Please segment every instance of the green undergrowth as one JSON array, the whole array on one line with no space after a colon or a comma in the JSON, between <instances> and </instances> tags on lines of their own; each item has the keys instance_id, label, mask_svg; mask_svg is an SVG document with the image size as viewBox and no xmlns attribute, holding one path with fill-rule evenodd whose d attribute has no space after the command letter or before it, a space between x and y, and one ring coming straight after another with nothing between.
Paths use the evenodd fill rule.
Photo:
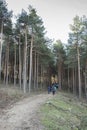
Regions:
<instances>
[{"instance_id":1,"label":"green undergrowth","mask_svg":"<svg viewBox=\"0 0 87 130\"><path fill-rule=\"evenodd\" d=\"M20 90L16 87L7 87L7 88L3 86L4 87L0 87L0 109L3 109L16 102L20 100L21 100L26 97L21 90Z\"/></svg>"},{"instance_id":2,"label":"green undergrowth","mask_svg":"<svg viewBox=\"0 0 87 130\"><path fill-rule=\"evenodd\" d=\"M10 107L10 105L12 105L17 102L25 98L40 94L41 93L43 92L40 91L33 91L30 93L28 92L24 93L22 89L21 89L17 86L12 85L8 85L7 87L3 85L0 85L0 110L2 110L8 107Z\"/></svg>"},{"instance_id":3,"label":"green undergrowth","mask_svg":"<svg viewBox=\"0 0 87 130\"><path fill-rule=\"evenodd\" d=\"M66 93L62 93L58 92L58 94L51 99L46 102L41 108L40 110L41 116L40 115L41 119L40 119L42 123L42 125L46 126L45 127L45 130L87 130L87 106L85 101L83 100L84 101L80 101L75 97L74 97L71 95Z\"/></svg>"}]
</instances>

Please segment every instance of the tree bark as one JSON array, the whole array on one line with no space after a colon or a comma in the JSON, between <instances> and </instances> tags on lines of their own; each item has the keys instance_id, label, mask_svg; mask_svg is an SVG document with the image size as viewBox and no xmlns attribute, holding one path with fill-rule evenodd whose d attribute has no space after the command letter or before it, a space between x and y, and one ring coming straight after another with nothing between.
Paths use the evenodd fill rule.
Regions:
<instances>
[{"instance_id":1,"label":"tree bark","mask_svg":"<svg viewBox=\"0 0 87 130\"><path fill-rule=\"evenodd\" d=\"M69 70L70 70L68 65L68 92L70 92L70 81Z\"/></svg>"},{"instance_id":2,"label":"tree bark","mask_svg":"<svg viewBox=\"0 0 87 130\"><path fill-rule=\"evenodd\" d=\"M61 63L59 63L58 66L58 72L59 84L59 88L61 91L61 66L62 68Z\"/></svg>"},{"instance_id":3,"label":"tree bark","mask_svg":"<svg viewBox=\"0 0 87 130\"><path fill-rule=\"evenodd\" d=\"M80 68L80 58L79 47L77 45L77 50L78 62L78 74L79 86L79 99L81 99L81 90L82 92L81 87L81 81Z\"/></svg>"},{"instance_id":4,"label":"tree bark","mask_svg":"<svg viewBox=\"0 0 87 130\"><path fill-rule=\"evenodd\" d=\"M43 65L41 63L41 89L43 89Z\"/></svg>"},{"instance_id":5,"label":"tree bark","mask_svg":"<svg viewBox=\"0 0 87 130\"><path fill-rule=\"evenodd\" d=\"M34 59L35 57L34 69L34 90L36 87L36 50L35 52L35 56Z\"/></svg>"},{"instance_id":6,"label":"tree bark","mask_svg":"<svg viewBox=\"0 0 87 130\"><path fill-rule=\"evenodd\" d=\"M73 73L72 71L73 75L73 93L75 96L75 72L73 67L72 69Z\"/></svg>"},{"instance_id":7,"label":"tree bark","mask_svg":"<svg viewBox=\"0 0 87 130\"><path fill-rule=\"evenodd\" d=\"M26 25L25 34L25 40L24 49L24 53L23 66L23 90L25 94L26 92L26 64L27 52L27 27Z\"/></svg>"},{"instance_id":8,"label":"tree bark","mask_svg":"<svg viewBox=\"0 0 87 130\"><path fill-rule=\"evenodd\" d=\"M13 44L15 44L14 47L14 86L16 86L16 43Z\"/></svg>"},{"instance_id":9,"label":"tree bark","mask_svg":"<svg viewBox=\"0 0 87 130\"><path fill-rule=\"evenodd\" d=\"M85 70L85 94L87 100L87 61L86 59Z\"/></svg>"},{"instance_id":10,"label":"tree bark","mask_svg":"<svg viewBox=\"0 0 87 130\"><path fill-rule=\"evenodd\" d=\"M9 42L8 40L7 48L6 61L6 87L8 84L8 82L9 78L8 80L9 72L8 68L9 62Z\"/></svg>"},{"instance_id":11,"label":"tree bark","mask_svg":"<svg viewBox=\"0 0 87 130\"><path fill-rule=\"evenodd\" d=\"M7 53L6 49L7 51L7 48L5 48L5 54L4 67L4 85L6 82L6 60L7 56L6 58Z\"/></svg>"},{"instance_id":12,"label":"tree bark","mask_svg":"<svg viewBox=\"0 0 87 130\"><path fill-rule=\"evenodd\" d=\"M22 74L21 76L22 72L21 61L21 53L20 40L20 35L19 38L19 85L21 90L21 86Z\"/></svg>"},{"instance_id":13,"label":"tree bark","mask_svg":"<svg viewBox=\"0 0 87 130\"><path fill-rule=\"evenodd\" d=\"M31 40L30 53L30 63L29 76L29 94L31 90L31 82L32 78L31 80L32 74L32 55L33 43L33 34Z\"/></svg>"},{"instance_id":14,"label":"tree bark","mask_svg":"<svg viewBox=\"0 0 87 130\"><path fill-rule=\"evenodd\" d=\"M0 45L0 82L1 80L1 70L2 58L1 60L2 56L2 50L3 38L3 22L2 20L1 27L1 32Z\"/></svg>"},{"instance_id":15,"label":"tree bark","mask_svg":"<svg viewBox=\"0 0 87 130\"><path fill-rule=\"evenodd\" d=\"M39 62L38 64L39 60L38 61L39 57L39 54L37 54L37 75L36 86L37 90L38 88L38 66Z\"/></svg>"}]
</instances>

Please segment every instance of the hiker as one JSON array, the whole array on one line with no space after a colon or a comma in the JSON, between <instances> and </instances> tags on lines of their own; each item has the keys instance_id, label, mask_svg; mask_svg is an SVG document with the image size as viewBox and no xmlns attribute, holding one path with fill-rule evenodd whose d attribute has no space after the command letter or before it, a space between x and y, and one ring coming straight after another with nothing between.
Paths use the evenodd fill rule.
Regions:
<instances>
[{"instance_id":1,"label":"hiker","mask_svg":"<svg viewBox=\"0 0 87 130\"><path fill-rule=\"evenodd\" d=\"M55 83L56 88L58 89L59 85L58 83Z\"/></svg>"},{"instance_id":2,"label":"hiker","mask_svg":"<svg viewBox=\"0 0 87 130\"><path fill-rule=\"evenodd\" d=\"M51 90L51 86L48 86L48 94L50 94Z\"/></svg>"},{"instance_id":3,"label":"hiker","mask_svg":"<svg viewBox=\"0 0 87 130\"><path fill-rule=\"evenodd\" d=\"M56 87L54 83L52 85L52 94L55 95L56 91Z\"/></svg>"}]
</instances>

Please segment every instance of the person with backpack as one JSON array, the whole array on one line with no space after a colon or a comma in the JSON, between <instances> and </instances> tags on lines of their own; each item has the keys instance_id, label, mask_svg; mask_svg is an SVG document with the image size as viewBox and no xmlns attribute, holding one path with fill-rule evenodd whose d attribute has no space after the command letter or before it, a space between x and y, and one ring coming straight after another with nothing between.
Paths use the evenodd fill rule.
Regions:
<instances>
[{"instance_id":1,"label":"person with backpack","mask_svg":"<svg viewBox=\"0 0 87 130\"><path fill-rule=\"evenodd\" d=\"M55 95L56 91L56 87L54 83L52 85L52 94Z\"/></svg>"},{"instance_id":2,"label":"person with backpack","mask_svg":"<svg viewBox=\"0 0 87 130\"><path fill-rule=\"evenodd\" d=\"M48 93L49 95L51 91L51 87L49 86L48 86Z\"/></svg>"}]
</instances>

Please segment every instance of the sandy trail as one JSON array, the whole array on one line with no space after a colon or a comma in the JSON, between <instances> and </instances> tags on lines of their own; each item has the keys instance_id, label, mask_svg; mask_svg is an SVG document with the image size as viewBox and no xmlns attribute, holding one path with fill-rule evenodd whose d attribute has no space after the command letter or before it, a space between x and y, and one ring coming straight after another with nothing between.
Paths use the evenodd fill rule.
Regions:
<instances>
[{"instance_id":1,"label":"sandy trail","mask_svg":"<svg viewBox=\"0 0 87 130\"><path fill-rule=\"evenodd\" d=\"M38 118L36 112L37 114L37 111L40 106L41 105L47 100L49 100L52 96L53 95L45 94L38 94L40 95L35 95L22 100L22 101L17 102L17 103L10 107L10 109L5 110L5 114L4 115L0 115L0 130L42 130L43 128L40 123L39 120L36 119Z\"/></svg>"}]
</instances>

